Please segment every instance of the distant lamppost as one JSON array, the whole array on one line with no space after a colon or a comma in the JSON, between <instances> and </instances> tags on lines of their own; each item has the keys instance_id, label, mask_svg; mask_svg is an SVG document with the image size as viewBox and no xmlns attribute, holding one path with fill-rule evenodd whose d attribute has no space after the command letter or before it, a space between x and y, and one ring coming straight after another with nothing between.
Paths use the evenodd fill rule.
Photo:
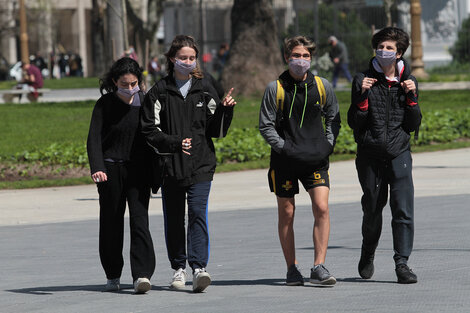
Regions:
<instances>
[{"instance_id":1,"label":"distant lamppost","mask_svg":"<svg viewBox=\"0 0 470 313\"><path fill-rule=\"evenodd\" d=\"M412 64L411 62L412 69L412 73L415 77L420 78L427 78L428 76L424 69L424 63L422 59L423 53L421 38L421 14L422 10L420 0L410 0L411 26L411 52Z\"/></svg>"},{"instance_id":2,"label":"distant lamppost","mask_svg":"<svg viewBox=\"0 0 470 313\"><path fill-rule=\"evenodd\" d=\"M24 2L24 0L20 0L19 2L20 8L19 6L20 22L20 40L21 56L21 60L23 64L29 62L29 53L28 40L27 27L26 10Z\"/></svg>"}]
</instances>

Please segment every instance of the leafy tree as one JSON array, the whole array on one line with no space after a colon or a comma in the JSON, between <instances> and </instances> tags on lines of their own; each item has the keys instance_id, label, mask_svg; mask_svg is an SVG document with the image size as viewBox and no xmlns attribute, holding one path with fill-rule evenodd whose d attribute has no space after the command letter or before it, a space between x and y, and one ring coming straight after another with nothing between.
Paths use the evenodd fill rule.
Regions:
<instances>
[{"instance_id":1,"label":"leafy tree","mask_svg":"<svg viewBox=\"0 0 470 313\"><path fill-rule=\"evenodd\" d=\"M459 31L457 40L454 45L451 49L451 53L453 57L453 59L459 63L466 63L470 62L470 18L466 18L463 22L460 31Z\"/></svg>"},{"instance_id":2,"label":"leafy tree","mask_svg":"<svg viewBox=\"0 0 470 313\"><path fill-rule=\"evenodd\" d=\"M371 30L362 22L357 14L353 11L344 12L330 5L322 4L319 7L318 21L319 29L319 38L314 38L317 47L317 54L320 56L329 51L328 38L332 34L347 45L349 57L349 68L352 74L356 72L365 70L368 66L368 62L373 55L373 52L370 41L371 37ZM314 37L314 13L311 9L310 11L298 12L299 33L312 38ZM288 29L288 36L296 35L292 25Z\"/></svg>"}]
</instances>

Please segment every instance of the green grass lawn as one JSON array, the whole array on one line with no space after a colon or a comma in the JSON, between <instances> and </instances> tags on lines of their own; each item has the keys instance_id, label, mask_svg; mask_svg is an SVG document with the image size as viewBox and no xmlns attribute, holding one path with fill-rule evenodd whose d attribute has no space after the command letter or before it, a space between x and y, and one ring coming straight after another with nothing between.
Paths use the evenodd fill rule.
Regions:
<instances>
[{"instance_id":1,"label":"green grass lawn","mask_svg":"<svg viewBox=\"0 0 470 313\"><path fill-rule=\"evenodd\" d=\"M0 162L8 162L11 156L24 151L32 151L49 147L52 143L85 143L92 111L94 105L94 101L85 101L81 102L65 103L0 104ZM420 104L422 111L449 108L456 110L470 108L470 90L454 90L452 91L421 91L420 96ZM251 128L257 126L261 96L246 98L237 98L237 103L231 128ZM75 184L89 182L85 179L73 179L66 181L54 181L8 183L0 181L0 188L40 187L64 184ZM218 166L218 171L229 171L267 167L269 161L265 159L243 163L231 163ZM462 140L462 141L417 147L412 150L421 152L464 147L470 146L470 140ZM340 90L337 94L343 124L347 123L346 115L350 102L350 92ZM336 155L332 155L332 161L350 159L353 155Z\"/></svg>"},{"instance_id":2,"label":"green grass lawn","mask_svg":"<svg viewBox=\"0 0 470 313\"><path fill-rule=\"evenodd\" d=\"M43 88L52 89L63 89L86 88L99 88L99 78L93 77L89 77L85 78L81 77L66 77L61 79L45 79ZM12 89L18 82L11 80L9 81L0 81L0 89Z\"/></svg>"},{"instance_id":3,"label":"green grass lawn","mask_svg":"<svg viewBox=\"0 0 470 313\"><path fill-rule=\"evenodd\" d=\"M0 156L4 158L25 150L29 151L38 148L44 148L49 146L53 143L76 142L85 142L87 134L94 102L92 101L85 102L63 103L9 104L0 105L0 141Z\"/></svg>"},{"instance_id":4,"label":"green grass lawn","mask_svg":"<svg viewBox=\"0 0 470 313\"><path fill-rule=\"evenodd\" d=\"M85 141L87 134L92 111L94 104L93 100L84 102L62 103L11 104L0 105L0 150L0 156L7 157L20 151L47 147L53 143ZM457 110L470 107L470 89L453 91L422 91L420 95L420 105L422 110L449 108ZM261 96L257 97L236 99L238 103L236 107L231 127L241 128L257 126ZM350 102L350 92L341 91L336 93L340 106L342 123L347 123L346 115Z\"/></svg>"}]
</instances>

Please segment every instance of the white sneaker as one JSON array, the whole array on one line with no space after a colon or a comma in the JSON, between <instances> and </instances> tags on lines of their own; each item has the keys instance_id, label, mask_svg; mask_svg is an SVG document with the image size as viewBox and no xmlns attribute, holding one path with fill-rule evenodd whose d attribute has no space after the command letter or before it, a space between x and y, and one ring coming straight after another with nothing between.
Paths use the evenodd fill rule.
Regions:
<instances>
[{"instance_id":1,"label":"white sneaker","mask_svg":"<svg viewBox=\"0 0 470 313\"><path fill-rule=\"evenodd\" d=\"M114 279L108 279L105 287L105 291L119 291L120 289L120 278L116 278Z\"/></svg>"},{"instance_id":2,"label":"white sneaker","mask_svg":"<svg viewBox=\"0 0 470 313\"><path fill-rule=\"evenodd\" d=\"M180 268L174 272L173 278L171 283L170 288L173 289L181 290L185 288L186 278L187 278L187 274L185 270L181 268Z\"/></svg>"},{"instance_id":3,"label":"white sneaker","mask_svg":"<svg viewBox=\"0 0 470 313\"><path fill-rule=\"evenodd\" d=\"M138 278L134 283L134 287L135 293L141 294L145 293L151 289L151 284L149 279L144 277L142 278Z\"/></svg>"},{"instance_id":4,"label":"white sneaker","mask_svg":"<svg viewBox=\"0 0 470 313\"><path fill-rule=\"evenodd\" d=\"M194 270L193 277L193 292L198 293L204 291L211 283L211 279L210 274L206 272L205 268L198 268Z\"/></svg>"}]
</instances>

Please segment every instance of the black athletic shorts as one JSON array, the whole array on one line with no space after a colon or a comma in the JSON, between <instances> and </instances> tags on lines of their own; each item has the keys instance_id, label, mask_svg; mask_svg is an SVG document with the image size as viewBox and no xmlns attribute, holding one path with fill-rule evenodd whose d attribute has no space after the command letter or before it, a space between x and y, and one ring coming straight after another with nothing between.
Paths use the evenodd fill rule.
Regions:
<instances>
[{"instance_id":1,"label":"black athletic shorts","mask_svg":"<svg viewBox=\"0 0 470 313\"><path fill-rule=\"evenodd\" d=\"M298 181L300 181L307 192L311 188L322 186L330 187L328 167L329 168L328 162L326 165L310 169L301 168L295 169L289 168L280 168L278 169L270 168L268 172L268 180L271 192L273 192L278 196L284 198L292 198L294 195L299 193L299 186Z\"/></svg>"}]
</instances>

